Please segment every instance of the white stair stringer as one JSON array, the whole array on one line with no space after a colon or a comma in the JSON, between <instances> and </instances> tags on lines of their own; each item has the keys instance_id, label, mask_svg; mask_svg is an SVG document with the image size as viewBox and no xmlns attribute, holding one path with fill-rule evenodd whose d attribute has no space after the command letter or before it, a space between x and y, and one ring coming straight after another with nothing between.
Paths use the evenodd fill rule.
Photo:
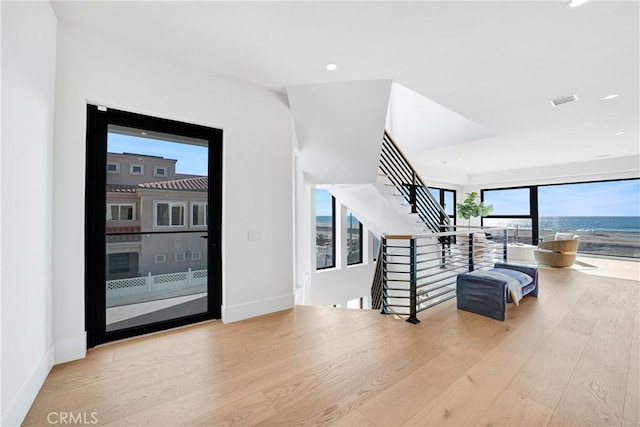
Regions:
<instances>
[{"instance_id":1,"label":"white stair stringer","mask_svg":"<svg viewBox=\"0 0 640 427\"><path fill-rule=\"evenodd\" d=\"M374 184L333 184L325 187L333 196L350 209L360 222L377 236L383 233L390 234L411 235L417 233L424 233L425 227L418 223L418 216L410 213L411 207L403 204L406 200L401 196L394 196L399 193L393 186L389 187L380 182Z\"/></svg>"}]
</instances>

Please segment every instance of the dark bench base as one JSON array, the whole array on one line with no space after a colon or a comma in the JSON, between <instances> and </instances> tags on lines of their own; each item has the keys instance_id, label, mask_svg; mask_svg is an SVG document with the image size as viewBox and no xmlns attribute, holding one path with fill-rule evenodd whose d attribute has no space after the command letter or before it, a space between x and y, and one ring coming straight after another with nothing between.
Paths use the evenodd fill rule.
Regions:
<instances>
[{"instance_id":1,"label":"dark bench base","mask_svg":"<svg viewBox=\"0 0 640 427\"><path fill-rule=\"evenodd\" d=\"M506 279L502 280L495 278L482 277L472 272L457 275L457 308L461 310L467 311L503 321L505 320L506 308L506 304L512 302ZM537 297L538 293L538 271L536 267L500 263L496 263L494 268L507 269L519 271L528 275L531 277L531 282L522 288L523 296L528 295Z\"/></svg>"}]
</instances>

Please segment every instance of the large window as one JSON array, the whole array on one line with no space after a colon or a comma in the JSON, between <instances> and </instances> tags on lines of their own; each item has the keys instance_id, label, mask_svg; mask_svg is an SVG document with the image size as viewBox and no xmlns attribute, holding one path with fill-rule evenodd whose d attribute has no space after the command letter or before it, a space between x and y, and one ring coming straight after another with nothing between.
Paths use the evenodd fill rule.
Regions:
<instances>
[{"instance_id":1,"label":"large window","mask_svg":"<svg viewBox=\"0 0 640 427\"><path fill-rule=\"evenodd\" d=\"M443 208L445 212L449 217L454 225L456 224L456 216L455 212L456 198L456 192L453 190L443 189L439 188L429 187L429 190L436 200ZM447 230L441 230L444 231L449 231Z\"/></svg>"},{"instance_id":2,"label":"large window","mask_svg":"<svg viewBox=\"0 0 640 427\"><path fill-rule=\"evenodd\" d=\"M155 217L155 227L181 227L185 225L185 217L184 213L185 207L185 203L169 202L156 202Z\"/></svg>"},{"instance_id":3,"label":"large window","mask_svg":"<svg viewBox=\"0 0 640 427\"><path fill-rule=\"evenodd\" d=\"M363 226L349 209L347 212L347 264L350 265L359 264L363 262L363 249Z\"/></svg>"},{"instance_id":4,"label":"large window","mask_svg":"<svg viewBox=\"0 0 640 427\"><path fill-rule=\"evenodd\" d=\"M537 206L535 205L536 197L535 188L527 187L515 188L488 190L482 190L482 200L485 205L493 205L493 210L490 215L482 219L482 225L488 227L507 227L508 243L528 244L532 244L538 240L537 226Z\"/></svg>"},{"instance_id":5,"label":"large window","mask_svg":"<svg viewBox=\"0 0 640 427\"><path fill-rule=\"evenodd\" d=\"M640 179L628 180L538 186L538 202L540 219L539 226L540 237L561 232L577 234L581 237L578 252L640 258Z\"/></svg>"},{"instance_id":6,"label":"large window","mask_svg":"<svg viewBox=\"0 0 640 427\"><path fill-rule=\"evenodd\" d=\"M331 194L326 190L322 189L316 189L315 193L316 203L316 269L322 269L335 267L335 200Z\"/></svg>"},{"instance_id":7,"label":"large window","mask_svg":"<svg viewBox=\"0 0 640 427\"><path fill-rule=\"evenodd\" d=\"M483 226L507 226L509 234L509 242L537 244L538 239L559 232L576 234L580 236L579 252L584 253L640 258L640 179L558 184L502 189L482 190L482 199L486 204L494 204L494 212L482 220Z\"/></svg>"}]
</instances>

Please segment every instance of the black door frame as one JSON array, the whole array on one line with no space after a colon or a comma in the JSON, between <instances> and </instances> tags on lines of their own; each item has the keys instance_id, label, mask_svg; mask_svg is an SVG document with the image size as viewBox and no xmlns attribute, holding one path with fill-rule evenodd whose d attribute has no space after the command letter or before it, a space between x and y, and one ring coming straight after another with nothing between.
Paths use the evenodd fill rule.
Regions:
<instances>
[{"instance_id":1,"label":"black door frame","mask_svg":"<svg viewBox=\"0 0 640 427\"><path fill-rule=\"evenodd\" d=\"M87 334L87 344L89 348L107 342L171 328L201 321L221 318L222 290L221 234L222 206L222 179L223 131L218 129L91 105L87 105L86 164L85 214L85 327ZM106 222L105 210L106 202L106 177L107 131L110 124L201 139L208 141L208 199L209 207L208 236L208 303L207 312L162 322L108 332L106 330L106 294L104 285L106 276L105 266L106 242L105 232Z\"/></svg>"}]
</instances>

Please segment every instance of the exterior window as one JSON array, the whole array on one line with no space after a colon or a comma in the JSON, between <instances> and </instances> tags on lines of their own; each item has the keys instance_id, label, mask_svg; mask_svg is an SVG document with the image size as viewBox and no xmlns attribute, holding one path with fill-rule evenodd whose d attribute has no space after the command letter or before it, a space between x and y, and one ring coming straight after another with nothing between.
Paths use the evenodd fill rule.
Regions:
<instances>
[{"instance_id":1,"label":"exterior window","mask_svg":"<svg viewBox=\"0 0 640 427\"><path fill-rule=\"evenodd\" d=\"M379 251L380 243L380 239L379 239L375 236L373 236L373 261L377 261Z\"/></svg>"},{"instance_id":2,"label":"exterior window","mask_svg":"<svg viewBox=\"0 0 640 427\"><path fill-rule=\"evenodd\" d=\"M362 251L363 242L362 235L363 228L361 224L351 211L347 211L347 265L359 264L363 262Z\"/></svg>"},{"instance_id":3,"label":"exterior window","mask_svg":"<svg viewBox=\"0 0 640 427\"><path fill-rule=\"evenodd\" d=\"M538 186L539 238L553 236L557 233L575 234L579 236L578 253L635 258L640 258L640 179L623 180Z\"/></svg>"},{"instance_id":4,"label":"exterior window","mask_svg":"<svg viewBox=\"0 0 640 427\"><path fill-rule=\"evenodd\" d=\"M530 193L529 188L516 188L514 189L488 190L482 191L482 199L485 205L492 204L494 208L490 216L501 216L508 215L512 216L519 215L530 215Z\"/></svg>"},{"instance_id":5,"label":"exterior window","mask_svg":"<svg viewBox=\"0 0 640 427\"><path fill-rule=\"evenodd\" d=\"M208 204L204 202L193 202L192 205L192 221L191 226L208 226Z\"/></svg>"},{"instance_id":6,"label":"exterior window","mask_svg":"<svg viewBox=\"0 0 640 427\"><path fill-rule=\"evenodd\" d=\"M185 218L184 214L185 208L185 203L167 202L156 202L155 217L155 227L181 227L185 226Z\"/></svg>"},{"instance_id":7,"label":"exterior window","mask_svg":"<svg viewBox=\"0 0 640 427\"><path fill-rule=\"evenodd\" d=\"M537 197L537 188L533 187L524 187L520 188L512 188L502 189L482 190L482 200L486 206L491 204L494 208L490 215L482 219L482 225L492 227L506 227L508 242L520 244L532 244L537 241L538 236L537 229L537 214L533 214L538 208L532 203Z\"/></svg>"},{"instance_id":8,"label":"exterior window","mask_svg":"<svg viewBox=\"0 0 640 427\"><path fill-rule=\"evenodd\" d=\"M191 260L193 261L197 261L202 259L202 253L199 251L195 251L191 253Z\"/></svg>"},{"instance_id":9,"label":"exterior window","mask_svg":"<svg viewBox=\"0 0 640 427\"><path fill-rule=\"evenodd\" d=\"M144 175L144 165L142 164L137 164L131 163L130 166L130 175Z\"/></svg>"},{"instance_id":10,"label":"exterior window","mask_svg":"<svg viewBox=\"0 0 640 427\"><path fill-rule=\"evenodd\" d=\"M135 220L135 204L107 204L107 208L106 217L107 221L112 220L112 221L121 220Z\"/></svg>"},{"instance_id":11,"label":"exterior window","mask_svg":"<svg viewBox=\"0 0 640 427\"><path fill-rule=\"evenodd\" d=\"M130 268L129 261L129 253L117 253L113 254L109 254L108 261L108 273L111 274L125 273L129 272Z\"/></svg>"},{"instance_id":12,"label":"exterior window","mask_svg":"<svg viewBox=\"0 0 640 427\"><path fill-rule=\"evenodd\" d=\"M316 266L317 270L335 267L335 200L331 194L326 190L320 189L316 189L315 193L316 199Z\"/></svg>"},{"instance_id":13,"label":"exterior window","mask_svg":"<svg viewBox=\"0 0 640 427\"><path fill-rule=\"evenodd\" d=\"M175 262L184 262L186 259L186 254L183 252L177 252L179 253L175 253Z\"/></svg>"},{"instance_id":14,"label":"exterior window","mask_svg":"<svg viewBox=\"0 0 640 427\"><path fill-rule=\"evenodd\" d=\"M494 204L494 212L483 220L483 225L508 227L509 242L537 244L539 239L559 233L575 234L579 236L580 242L577 252L582 253L635 258L640 258L640 242L637 238L640 234L640 178L618 180L542 185L537 185L515 188L482 190L483 201Z\"/></svg>"},{"instance_id":15,"label":"exterior window","mask_svg":"<svg viewBox=\"0 0 640 427\"><path fill-rule=\"evenodd\" d=\"M453 190L429 187L430 192L442 207L447 215L451 220L452 224L455 225L456 223L456 215L455 211L456 201L456 192ZM444 223L444 218L441 218L441 223ZM440 231L452 231L444 229Z\"/></svg>"},{"instance_id":16,"label":"exterior window","mask_svg":"<svg viewBox=\"0 0 640 427\"><path fill-rule=\"evenodd\" d=\"M167 170L168 169L164 166L155 166L154 169L154 176L159 177L165 177L168 175Z\"/></svg>"},{"instance_id":17,"label":"exterior window","mask_svg":"<svg viewBox=\"0 0 640 427\"><path fill-rule=\"evenodd\" d=\"M119 162L110 162L108 163L107 164L107 173L118 174L120 173L120 166Z\"/></svg>"},{"instance_id":18,"label":"exterior window","mask_svg":"<svg viewBox=\"0 0 640 427\"><path fill-rule=\"evenodd\" d=\"M166 254L156 254L155 257L155 264L162 264L166 263Z\"/></svg>"}]
</instances>

